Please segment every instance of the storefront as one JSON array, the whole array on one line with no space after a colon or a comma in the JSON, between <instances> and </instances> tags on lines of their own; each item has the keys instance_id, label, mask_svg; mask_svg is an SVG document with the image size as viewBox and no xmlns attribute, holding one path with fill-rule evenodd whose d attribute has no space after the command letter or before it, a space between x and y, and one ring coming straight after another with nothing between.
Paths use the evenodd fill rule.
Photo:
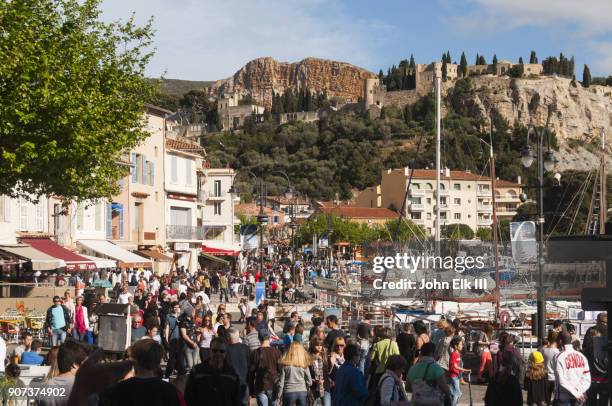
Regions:
<instances>
[{"instance_id":1,"label":"storefront","mask_svg":"<svg viewBox=\"0 0 612 406\"><path fill-rule=\"evenodd\" d=\"M77 240L77 244L84 254L91 255L98 255L104 258L115 260L117 263L117 267L124 269L152 268L152 263L150 259L140 256L106 240L84 240Z\"/></svg>"}]
</instances>

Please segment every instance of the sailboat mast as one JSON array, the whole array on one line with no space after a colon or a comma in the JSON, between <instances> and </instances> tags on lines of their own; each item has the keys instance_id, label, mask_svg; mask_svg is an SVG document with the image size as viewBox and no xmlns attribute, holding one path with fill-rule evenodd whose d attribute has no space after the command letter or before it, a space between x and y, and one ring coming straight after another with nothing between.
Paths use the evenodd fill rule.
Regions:
<instances>
[{"instance_id":1,"label":"sailboat mast","mask_svg":"<svg viewBox=\"0 0 612 406\"><path fill-rule=\"evenodd\" d=\"M440 152L441 150L441 97L441 65L435 62L434 66L436 106L436 183L435 187L436 195L435 217L436 215L435 230L435 244L436 254L438 254L440 249L440 221L441 223L440 214L440 192L441 158Z\"/></svg>"},{"instance_id":2,"label":"sailboat mast","mask_svg":"<svg viewBox=\"0 0 612 406\"><path fill-rule=\"evenodd\" d=\"M493 242L494 251L496 292L495 293L495 311L496 319L499 319L500 303L501 292L500 291L499 255L498 248L498 235L496 209L496 193L495 189L496 183L494 155L492 141L492 129L493 125L491 116L490 139L490 168L491 182L492 204L492 220Z\"/></svg>"},{"instance_id":3,"label":"sailboat mast","mask_svg":"<svg viewBox=\"0 0 612 406\"><path fill-rule=\"evenodd\" d=\"M602 128L600 144L601 149L600 166L599 175L600 173L600 191L599 196L600 200L599 209L599 234L604 235L606 232L605 228L607 217L607 180L605 158L605 134Z\"/></svg>"}]
</instances>

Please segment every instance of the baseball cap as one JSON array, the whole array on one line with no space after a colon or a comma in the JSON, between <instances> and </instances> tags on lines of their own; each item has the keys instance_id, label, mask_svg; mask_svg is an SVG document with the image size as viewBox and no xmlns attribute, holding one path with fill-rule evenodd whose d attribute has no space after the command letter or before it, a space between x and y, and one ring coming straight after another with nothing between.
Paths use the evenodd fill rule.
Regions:
<instances>
[{"instance_id":1,"label":"baseball cap","mask_svg":"<svg viewBox=\"0 0 612 406\"><path fill-rule=\"evenodd\" d=\"M544 358L542 353L538 351L534 351L530 354L530 358L534 361L533 362L537 364L542 363L544 362Z\"/></svg>"}]
</instances>

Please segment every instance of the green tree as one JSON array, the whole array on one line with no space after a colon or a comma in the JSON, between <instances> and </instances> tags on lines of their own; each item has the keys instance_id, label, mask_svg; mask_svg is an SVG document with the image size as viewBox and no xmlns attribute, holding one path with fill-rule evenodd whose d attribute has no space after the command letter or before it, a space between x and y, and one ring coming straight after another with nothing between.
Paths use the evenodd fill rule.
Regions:
<instances>
[{"instance_id":1,"label":"green tree","mask_svg":"<svg viewBox=\"0 0 612 406\"><path fill-rule=\"evenodd\" d=\"M496 54L494 54L491 67L491 72L494 74L498 73L497 72L497 68L498 60Z\"/></svg>"},{"instance_id":2,"label":"green tree","mask_svg":"<svg viewBox=\"0 0 612 406\"><path fill-rule=\"evenodd\" d=\"M442 80L446 80L447 78L447 65L446 58L444 58L442 62L441 72L442 76Z\"/></svg>"},{"instance_id":3,"label":"green tree","mask_svg":"<svg viewBox=\"0 0 612 406\"><path fill-rule=\"evenodd\" d=\"M584 87L589 87L591 83L591 75L589 67L585 63L583 73L583 78L582 83Z\"/></svg>"},{"instance_id":4,"label":"green tree","mask_svg":"<svg viewBox=\"0 0 612 406\"><path fill-rule=\"evenodd\" d=\"M520 56L518 62L521 66L522 65L524 64L522 56L521 58Z\"/></svg>"},{"instance_id":5,"label":"green tree","mask_svg":"<svg viewBox=\"0 0 612 406\"><path fill-rule=\"evenodd\" d=\"M106 23L100 20L99 0L40 0L36 1L15 0L0 2L0 142L0 195L56 195L79 201L111 196L119 193L118 180L127 175L127 168L119 163L123 155L148 136L143 120L144 104L155 99L156 85L144 77L145 69L152 55L150 51L152 32L151 23L141 27L136 26L133 17L126 22Z\"/></svg>"},{"instance_id":6,"label":"green tree","mask_svg":"<svg viewBox=\"0 0 612 406\"><path fill-rule=\"evenodd\" d=\"M478 65L480 61L480 56L477 52L475 60L475 65Z\"/></svg>"},{"instance_id":7,"label":"green tree","mask_svg":"<svg viewBox=\"0 0 612 406\"><path fill-rule=\"evenodd\" d=\"M492 241L493 239L492 230L489 228L479 228L476 233L476 238L480 239L482 241Z\"/></svg>"},{"instance_id":8,"label":"green tree","mask_svg":"<svg viewBox=\"0 0 612 406\"><path fill-rule=\"evenodd\" d=\"M466 224L458 223L456 224L451 224L442 226L441 233L443 237L452 240L470 240L474 238L474 232L470 226Z\"/></svg>"},{"instance_id":9,"label":"green tree","mask_svg":"<svg viewBox=\"0 0 612 406\"><path fill-rule=\"evenodd\" d=\"M536 64L538 63L538 59L534 50L532 50L530 54L530 64Z\"/></svg>"},{"instance_id":10,"label":"green tree","mask_svg":"<svg viewBox=\"0 0 612 406\"><path fill-rule=\"evenodd\" d=\"M480 55L482 56L479 56L478 65L487 65L486 61L484 57L484 56Z\"/></svg>"},{"instance_id":11,"label":"green tree","mask_svg":"<svg viewBox=\"0 0 612 406\"><path fill-rule=\"evenodd\" d=\"M468 73L468 66L466 57L464 52L462 52L460 60L460 71L461 77L466 78Z\"/></svg>"}]
</instances>

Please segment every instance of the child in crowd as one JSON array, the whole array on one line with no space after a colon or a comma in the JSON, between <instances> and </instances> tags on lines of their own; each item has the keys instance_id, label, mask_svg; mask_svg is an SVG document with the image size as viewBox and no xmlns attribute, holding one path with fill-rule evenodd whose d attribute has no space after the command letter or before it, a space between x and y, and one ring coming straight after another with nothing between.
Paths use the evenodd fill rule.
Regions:
<instances>
[{"instance_id":1,"label":"child in crowd","mask_svg":"<svg viewBox=\"0 0 612 406\"><path fill-rule=\"evenodd\" d=\"M456 336L451 340L450 345L451 352L449 364L450 387L451 393L451 402L452 406L457 405L461 395L460 382L464 372L471 372L471 370L463 368L462 366L461 352L463 348L463 341L461 337Z\"/></svg>"},{"instance_id":2,"label":"child in crowd","mask_svg":"<svg viewBox=\"0 0 612 406\"><path fill-rule=\"evenodd\" d=\"M531 406L532 405L543 406L546 402L546 396L547 374L545 367L543 354L538 351L533 351L530 355L528 362L528 366L524 381L524 388L527 392L527 404Z\"/></svg>"}]
</instances>

